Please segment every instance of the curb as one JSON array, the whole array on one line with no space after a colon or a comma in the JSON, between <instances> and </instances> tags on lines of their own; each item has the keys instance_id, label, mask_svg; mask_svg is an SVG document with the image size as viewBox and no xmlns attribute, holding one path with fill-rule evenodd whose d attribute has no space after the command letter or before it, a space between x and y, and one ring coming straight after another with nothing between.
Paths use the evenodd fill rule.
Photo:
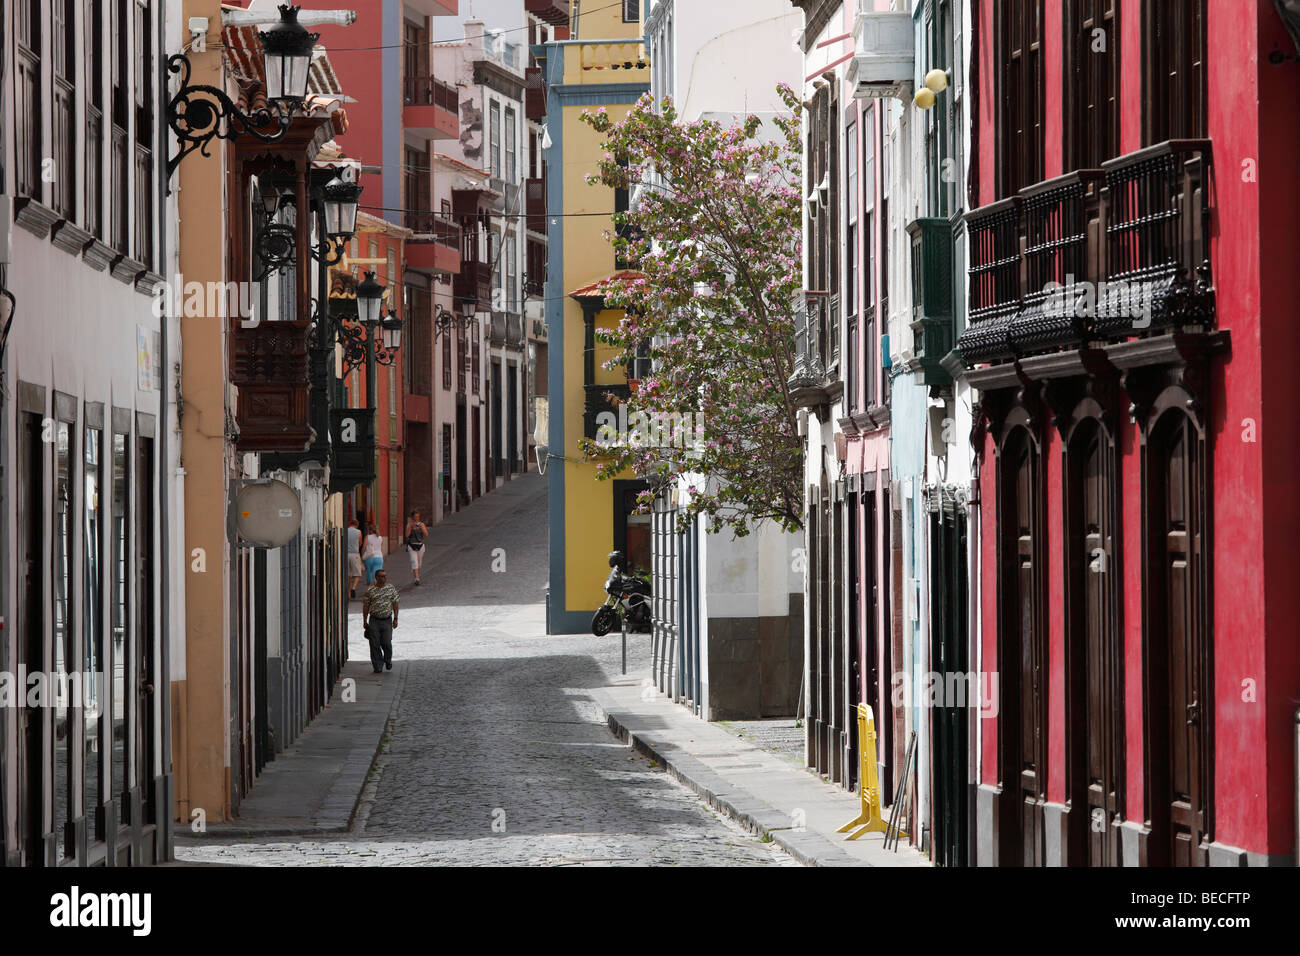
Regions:
<instances>
[{"instance_id":1,"label":"curb","mask_svg":"<svg viewBox=\"0 0 1300 956\"><path fill-rule=\"evenodd\" d=\"M629 744L634 750L659 762L670 776L700 796L708 805L736 822L765 841L773 842L805 866L858 867L871 865L853 858L817 832L792 828L790 817L747 791L735 787L704 763L673 745L659 743L628 727L616 712L612 712L604 701L599 701L609 729L619 740Z\"/></svg>"}]
</instances>

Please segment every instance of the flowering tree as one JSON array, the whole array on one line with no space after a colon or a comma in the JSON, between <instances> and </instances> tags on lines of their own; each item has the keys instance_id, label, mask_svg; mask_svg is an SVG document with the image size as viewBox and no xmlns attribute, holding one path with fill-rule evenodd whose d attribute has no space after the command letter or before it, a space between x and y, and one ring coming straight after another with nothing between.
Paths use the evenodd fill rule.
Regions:
<instances>
[{"instance_id":1,"label":"flowering tree","mask_svg":"<svg viewBox=\"0 0 1300 956\"><path fill-rule=\"evenodd\" d=\"M789 86L777 88L789 112L774 118L774 131L753 115L730 127L708 120L681 122L667 97L657 113L648 94L617 124L603 110L585 112L582 119L607 138L607 150L591 183L619 189L644 186L634 210L616 215L612 244L623 260L636 263L636 271L614 277L603 289L607 307L626 310L619 326L596 333L617 352L606 368L629 363L648 346L655 365L628 399L626 421L638 426L632 433L583 441L584 452L597 461L601 478L632 468L655 485L685 476L689 489L680 520L706 515L712 532L727 527L744 536L761 520L774 520L787 532L802 528L802 446L788 386L794 360L792 301L801 286L801 244L799 103Z\"/></svg>"}]
</instances>

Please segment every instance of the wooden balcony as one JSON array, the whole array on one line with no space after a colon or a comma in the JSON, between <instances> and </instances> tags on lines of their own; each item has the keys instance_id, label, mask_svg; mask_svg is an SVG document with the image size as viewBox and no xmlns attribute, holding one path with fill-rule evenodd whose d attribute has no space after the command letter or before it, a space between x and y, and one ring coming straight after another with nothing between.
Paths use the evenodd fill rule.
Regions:
<instances>
[{"instance_id":1,"label":"wooden balcony","mask_svg":"<svg viewBox=\"0 0 1300 956\"><path fill-rule=\"evenodd\" d=\"M546 182L545 178L529 178L525 182L527 230L545 235L547 231L547 203Z\"/></svg>"},{"instance_id":2,"label":"wooden balcony","mask_svg":"<svg viewBox=\"0 0 1300 956\"><path fill-rule=\"evenodd\" d=\"M459 123L459 95L456 87L430 76L406 76L404 80L403 126L409 131L436 140L458 139L460 134Z\"/></svg>"},{"instance_id":3,"label":"wooden balcony","mask_svg":"<svg viewBox=\"0 0 1300 956\"><path fill-rule=\"evenodd\" d=\"M450 218L431 212L415 212L406 214L407 226L417 234L406 243L406 267L436 275L454 275L460 272L461 252L461 230L459 225Z\"/></svg>"},{"instance_id":4,"label":"wooden balcony","mask_svg":"<svg viewBox=\"0 0 1300 956\"><path fill-rule=\"evenodd\" d=\"M1018 195L970 212L965 219L969 236L967 325L957 343L964 364L996 363L1047 352L1085 348L1172 329L1202 331L1213 325L1215 310L1209 255L1209 213L1206 188L1211 144L1205 140L1171 140L1104 163L1101 170L1081 170L1022 189Z\"/></svg>"},{"instance_id":5,"label":"wooden balcony","mask_svg":"<svg viewBox=\"0 0 1300 956\"><path fill-rule=\"evenodd\" d=\"M540 123L545 122L547 111L547 93L542 70L537 67L526 68L525 110L526 118L530 121Z\"/></svg>"},{"instance_id":6,"label":"wooden balcony","mask_svg":"<svg viewBox=\"0 0 1300 956\"><path fill-rule=\"evenodd\" d=\"M262 322L255 326L236 328L233 338L233 358L231 380L238 390L237 421L239 432L237 447L242 452L294 452L303 450L314 440L315 433L310 423L310 378L308 340L312 323L306 320Z\"/></svg>"},{"instance_id":7,"label":"wooden balcony","mask_svg":"<svg viewBox=\"0 0 1300 956\"><path fill-rule=\"evenodd\" d=\"M525 0L525 11L550 25L567 27L570 21L570 0Z\"/></svg>"},{"instance_id":8,"label":"wooden balcony","mask_svg":"<svg viewBox=\"0 0 1300 956\"><path fill-rule=\"evenodd\" d=\"M464 312L487 311L491 302L491 286L492 266L486 262L462 259L459 273L455 275L453 282L453 297Z\"/></svg>"}]
</instances>

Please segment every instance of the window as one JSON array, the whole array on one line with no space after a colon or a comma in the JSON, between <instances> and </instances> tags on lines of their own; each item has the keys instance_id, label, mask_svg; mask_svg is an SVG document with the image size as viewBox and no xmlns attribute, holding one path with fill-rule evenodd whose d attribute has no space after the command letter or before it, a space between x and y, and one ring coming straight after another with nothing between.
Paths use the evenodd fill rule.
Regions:
<instances>
[{"instance_id":1,"label":"window","mask_svg":"<svg viewBox=\"0 0 1300 956\"><path fill-rule=\"evenodd\" d=\"M442 387L448 391L452 386L452 355L451 340L452 328L450 326L442 332Z\"/></svg>"},{"instance_id":2,"label":"window","mask_svg":"<svg viewBox=\"0 0 1300 956\"><path fill-rule=\"evenodd\" d=\"M518 282L517 244L514 234L507 234L506 239L505 255L506 265L505 271L507 310L511 312L519 312L519 307L517 286Z\"/></svg>"},{"instance_id":3,"label":"window","mask_svg":"<svg viewBox=\"0 0 1300 956\"><path fill-rule=\"evenodd\" d=\"M1207 134L1205 49L1205 0L1186 0L1173 4L1144 4L1142 8L1144 96L1143 116L1144 142L1148 145L1176 138L1204 138Z\"/></svg>"},{"instance_id":4,"label":"window","mask_svg":"<svg viewBox=\"0 0 1300 956\"><path fill-rule=\"evenodd\" d=\"M890 387L889 374L883 370L887 355L885 342L889 327L889 270L890 261L888 252L890 232L889 200L891 187L891 168L888 132L892 118L893 105L887 100L881 118L882 134L880 160L881 170L880 203L880 239L879 260L881 264L880 275L879 319L880 339L880 363L882 370L880 381L880 404L889 405Z\"/></svg>"},{"instance_id":5,"label":"window","mask_svg":"<svg viewBox=\"0 0 1300 956\"><path fill-rule=\"evenodd\" d=\"M466 392L466 381L468 358L466 330L457 329L457 391L462 394Z\"/></svg>"},{"instance_id":6,"label":"window","mask_svg":"<svg viewBox=\"0 0 1300 956\"><path fill-rule=\"evenodd\" d=\"M480 360L480 341L479 330L476 322L471 331L472 343L471 384L472 393L476 395L479 394Z\"/></svg>"},{"instance_id":7,"label":"window","mask_svg":"<svg viewBox=\"0 0 1300 956\"><path fill-rule=\"evenodd\" d=\"M501 178L502 174L502 127L501 108L498 102L493 101L490 105L490 172L492 177Z\"/></svg>"},{"instance_id":8,"label":"window","mask_svg":"<svg viewBox=\"0 0 1300 956\"><path fill-rule=\"evenodd\" d=\"M847 223L846 240L846 289L845 314L851 316L857 313L857 280L856 241L858 180L857 163L857 127L856 120L850 120L846 126L845 141Z\"/></svg>"},{"instance_id":9,"label":"window","mask_svg":"<svg viewBox=\"0 0 1300 956\"><path fill-rule=\"evenodd\" d=\"M994 5L997 75L997 101L1000 105L996 147L999 197L1005 197L1042 179L1044 166L1044 94L1045 90L1042 47L1043 0L1004 0Z\"/></svg>"},{"instance_id":10,"label":"window","mask_svg":"<svg viewBox=\"0 0 1300 956\"><path fill-rule=\"evenodd\" d=\"M102 514L100 461L102 429L86 428L84 432L83 501L84 527L84 631L83 666L85 721L83 741L84 807L88 820L89 840L105 840L105 823L95 811L106 801L100 785L106 768L107 739L110 728L104 706L106 702L102 684L105 665L101 614L103 590L101 559Z\"/></svg>"},{"instance_id":11,"label":"window","mask_svg":"<svg viewBox=\"0 0 1300 956\"><path fill-rule=\"evenodd\" d=\"M925 113L928 207L934 217L949 218L956 207L957 170L956 153L955 90L950 82L949 90L936 98L935 106ZM927 12L926 23L929 69L942 69L952 75L953 21L951 0L938 0Z\"/></svg>"},{"instance_id":12,"label":"window","mask_svg":"<svg viewBox=\"0 0 1300 956\"><path fill-rule=\"evenodd\" d=\"M53 82L53 188L52 207L70 220L75 216L76 196L76 81L75 0L52 0L53 10L52 50L54 71Z\"/></svg>"},{"instance_id":13,"label":"window","mask_svg":"<svg viewBox=\"0 0 1300 956\"><path fill-rule=\"evenodd\" d=\"M388 416L388 437L390 442L396 442L398 438L398 422L397 369L390 367L386 368Z\"/></svg>"},{"instance_id":14,"label":"window","mask_svg":"<svg viewBox=\"0 0 1300 956\"><path fill-rule=\"evenodd\" d=\"M74 526L74 491L72 469L74 446L74 425L60 420L54 426L55 476L53 503L53 634L52 677L55 682L54 731L53 793L54 807L52 822L57 848L56 858L73 857L77 850L69 841L71 821L80 814L72 798L73 769L75 765L72 748L70 700L58 685L68 678L68 692L72 690L70 678L75 666L71 651L73 643L72 600L72 537Z\"/></svg>"},{"instance_id":15,"label":"window","mask_svg":"<svg viewBox=\"0 0 1300 956\"><path fill-rule=\"evenodd\" d=\"M14 93L15 159L18 195L40 199L42 195L41 166L42 156L42 116L41 21L40 0L16 0L14 15L17 50Z\"/></svg>"},{"instance_id":16,"label":"window","mask_svg":"<svg viewBox=\"0 0 1300 956\"><path fill-rule=\"evenodd\" d=\"M640 22L640 0L623 0L622 18L624 23L636 22Z\"/></svg>"},{"instance_id":17,"label":"window","mask_svg":"<svg viewBox=\"0 0 1300 956\"><path fill-rule=\"evenodd\" d=\"M128 12L130 0L115 0L113 7L111 67L111 123L109 195L114 199L109 205L111 211L108 244L124 255L128 252L130 208L126 199L129 195L129 146L127 133L128 119L127 84L130 73Z\"/></svg>"},{"instance_id":18,"label":"window","mask_svg":"<svg viewBox=\"0 0 1300 956\"><path fill-rule=\"evenodd\" d=\"M1067 111L1065 155L1068 168L1096 168L1119 153L1119 113L1117 99L1120 63L1120 33L1116 12L1117 0L1068 0L1065 15L1064 69L1067 79L1065 102Z\"/></svg>"},{"instance_id":19,"label":"window","mask_svg":"<svg viewBox=\"0 0 1300 956\"><path fill-rule=\"evenodd\" d=\"M516 115L514 109L507 107L505 111L505 179L512 184L517 181L516 148Z\"/></svg>"},{"instance_id":20,"label":"window","mask_svg":"<svg viewBox=\"0 0 1300 956\"><path fill-rule=\"evenodd\" d=\"M875 177L876 169L875 152L877 116L874 103L864 111L862 126L863 177L862 226L863 258L863 304L860 330L864 402L868 408L876 403L876 369L879 362L876 341L875 277L876 263L876 225L875 206L876 194Z\"/></svg>"},{"instance_id":21,"label":"window","mask_svg":"<svg viewBox=\"0 0 1300 956\"><path fill-rule=\"evenodd\" d=\"M404 148L405 161L403 173L405 193L404 200L406 226L416 233L430 233L434 231L431 212L430 177L431 161L429 151L412 149L409 145Z\"/></svg>"},{"instance_id":22,"label":"window","mask_svg":"<svg viewBox=\"0 0 1300 956\"><path fill-rule=\"evenodd\" d=\"M85 141L84 227L93 235L102 238L101 203L103 192L103 66L102 55L104 4L98 0L85 0L85 20L87 32L85 75L87 85Z\"/></svg>"},{"instance_id":23,"label":"window","mask_svg":"<svg viewBox=\"0 0 1300 956\"><path fill-rule=\"evenodd\" d=\"M121 801L121 818L124 822L127 811L125 796L127 791L126 762L127 733L126 716L127 673L126 668L126 635L129 624L128 611L129 590L128 577L129 518L127 434L113 434L111 535L112 536L111 564L112 568L112 678L109 688L111 699L112 752L111 791L114 798Z\"/></svg>"},{"instance_id":24,"label":"window","mask_svg":"<svg viewBox=\"0 0 1300 956\"><path fill-rule=\"evenodd\" d=\"M395 535L399 524L399 503L398 488L399 484L398 467L398 462L395 456L389 456L388 482L389 514L389 524Z\"/></svg>"}]
</instances>

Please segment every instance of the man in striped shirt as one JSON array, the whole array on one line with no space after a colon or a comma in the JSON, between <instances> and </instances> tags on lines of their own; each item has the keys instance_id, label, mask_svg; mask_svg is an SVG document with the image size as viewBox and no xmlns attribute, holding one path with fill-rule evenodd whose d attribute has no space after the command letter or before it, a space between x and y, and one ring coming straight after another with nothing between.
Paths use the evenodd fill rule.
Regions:
<instances>
[{"instance_id":1,"label":"man in striped shirt","mask_svg":"<svg viewBox=\"0 0 1300 956\"><path fill-rule=\"evenodd\" d=\"M388 583L386 571L376 571L376 582L367 589L363 599L363 626L369 626L371 662L375 673L381 673L385 668L392 670L392 632L398 625L399 595L396 587Z\"/></svg>"}]
</instances>

